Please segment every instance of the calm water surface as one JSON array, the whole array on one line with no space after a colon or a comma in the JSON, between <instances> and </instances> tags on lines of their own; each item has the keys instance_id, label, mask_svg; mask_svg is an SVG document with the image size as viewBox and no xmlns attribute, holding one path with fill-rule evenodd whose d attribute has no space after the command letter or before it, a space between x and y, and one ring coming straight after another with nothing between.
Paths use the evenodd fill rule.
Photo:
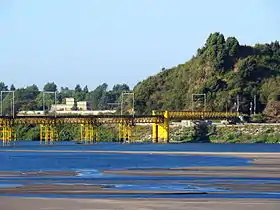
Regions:
<instances>
[{"instance_id":1,"label":"calm water surface","mask_svg":"<svg viewBox=\"0 0 280 210\"><path fill-rule=\"evenodd\" d=\"M21 141L12 146L0 147L0 159L1 157L0 171L66 171L75 172L76 176L46 177L0 177L0 188L14 187L31 184L45 184L72 185L78 184L89 185L101 185L111 190L153 190L169 192L173 190L185 192L223 192L223 194L217 195L210 194L200 195L190 195L182 194L175 197L234 197L238 198L244 196L249 198L259 197L280 198L279 193L258 192L260 193L238 193L231 192L226 189L211 187L208 183L220 182L255 183L280 183L280 180L276 178L245 178L227 177L223 178L209 177L143 176L119 175L113 175L103 174L101 170L112 170L125 169L129 170L140 169L144 170L173 168L180 167L207 166L244 166L249 165L249 159L243 158L211 156L156 154L151 153L143 154L92 153L88 152L93 150L112 151L163 151L180 152L184 151L207 152L280 152L280 144L275 145L269 144L133 144L105 143L90 145L82 145L71 142L65 142L53 145L40 145L39 142L25 142ZM116 195L71 195L71 197L174 197L175 195L159 195L154 194L148 195L131 195L127 194ZM41 195L42 197L69 197L69 195L50 195ZM194 184L194 180L199 181L199 185ZM31 152L21 150L33 150Z\"/></svg>"},{"instance_id":2,"label":"calm water surface","mask_svg":"<svg viewBox=\"0 0 280 210\"><path fill-rule=\"evenodd\" d=\"M75 144L74 142L63 142L55 143L55 145L39 145L39 142L35 141L19 141L9 147L0 147L0 150L4 150L8 148L12 148L15 150L20 149L29 149L44 150L48 149L53 150L69 150L67 149L76 150L104 150L127 151L178 151L213 152L280 152L280 144L222 144L200 143L178 144L149 144L141 143L131 144L109 143L100 143L92 145Z\"/></svg>"}]
</instances>

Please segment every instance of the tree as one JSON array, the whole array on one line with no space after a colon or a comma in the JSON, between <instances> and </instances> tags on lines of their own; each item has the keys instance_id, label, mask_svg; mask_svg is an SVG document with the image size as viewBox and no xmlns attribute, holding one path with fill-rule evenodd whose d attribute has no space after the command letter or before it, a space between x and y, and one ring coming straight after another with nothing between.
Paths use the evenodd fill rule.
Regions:
<instances>
[{"instance_id":1,"label":"tree","mask_svg":"<svg viewBox=\"0 0 280 210\"><path fill-rule=\"evenodd\" d=\"M239 44L238 40L234 37L228 37L225 44L226 46L227 52L228 50L228 55L232 57L234 57L238 55L239 45Z\"/></svg>"},{"instance_id":2,"label":"tree","mask_svg":"<svg viewBox=\"0 0 280 210\"><path fill-rule=\"evenodd\" d=\"M43 89L45 91L53 92L57 91L57 85L53 82L49 82L46 84L45 85Z\"/></svg>"},{"instance_id":3,"label":"tree","mask_svg":"<svg viewBox=\"0 0 280 210\"><path fill-rule=\"evenodd\" d=\"M15 91L16 89L14 85L12 84L10 87L11 92L12 91Z\"/></svg>"},{"instance_id":4,"label":"tree","mask_svg":"<svg viewBox=\"0 0 280 210\"><path fill-rule=\"evenodd\" d=\"M68 91L69 89L69 87L61 87L61 91L59 92Z\"/></svg>"},{"instance_id":5,"label":"tree","mask_svg":"<svg viewBox=\"0 0 280 210\"><path fill-rule=\"evenodd\" d=\"M15 91L15 106L20 110L34 110L38 109L38 105L36 101L37 96L41 93L40 92L37 86L34 84L35 85L28 86L25 88L21 88Z\"/></svg>"},{"instance_id":6,"label":"tree","mask_svg":"<svg viewBox=\"0 0 280 210\"><path fill-rule=\"evenodd\" d=\"M116 84L118 85L114 85L112 91L114 92L118 92L129 91L130 89L128 85L126 84Z\"/></svg>"},{"instance_id":7,"label":"tree","mask_svg":"<svg viewBox=\"0 0 280 210\"><path fill-rule=\"evenodd\" d=\"M89 91L87 85L86 85L83 90L83 92L88 93Z\"/></svg>"},{"instance_id":8,"label":"tree","mask_svg":"<svg viewBox=\"0 0 280 210\"><path fill-rule=\"evenodd\" d=\"M108 85L106 83L102 83L104 84L98 86L95 90L91 92L90 97L92 108L93 109L99 109L99 108L104 106L105 101L104 100L106 93ZM100 101L101 99L102 103Z\"/></svg>"},{"instance_id":9,"label":"tree","mask_svg":"<svg viewBox=\"0 0 280 210\"><path fill-rule=\"evenodd\" d=\"M198 50L198 55L201 55L203 52L204 57L207 61L211 61L213 64L214 69L218 71L219 72L223 73L226 67L225 62L226 62L227 54L226 48L224 35L217 32L216 33L210 34L210 35L207 40L205 45L202 49Z\"/></svg>"},{"instance_id":10,"label":"tree","mask_svg":"<svg viewBox=\"0 0 280 210\"><path fill-rule=\"evenodd\" d=\"M254 57L248 56L250 57L248 57L244 59L239 61L238 64L238 73L240 77L240 80L246 81L250 80L255 69L256 71L257 67L257 63Z\"/></svg>"},{"instance_id":11,"label":"tree","mask_svg":"<svg viewBox=\"0 0 280 210\"><path fill-rule=\"evenodd\" d=\"M75 87L75 92L81 92L82 90L80 85L78 83Z\"/></svg>"},{"instance_id":12,"label":"tree","mask_svg":"<svg viewBox=\"0 0 280 210\"><path fill-rule=\"evenodd\" d=\"M7 85L6 86L4 82L0 82L0 91L7 91L8 90L8 86Z\"/></svg>"},{"instance_id":13,"label":"tree","mask_svg":"<svg viewBox=\"0 0 280 210\"><path fill-rule=\"evenodd\" d=\"M50 106L55 103L54 96L54 94L50 94L52 93L48 94L44 94L44 106L46 107L44 107L47 111L48 110L52 107ZM43 96L43 92L40 92L36 98L35 100L37 105L40 110L43 110Z\"/></svg>"}]
</instances>

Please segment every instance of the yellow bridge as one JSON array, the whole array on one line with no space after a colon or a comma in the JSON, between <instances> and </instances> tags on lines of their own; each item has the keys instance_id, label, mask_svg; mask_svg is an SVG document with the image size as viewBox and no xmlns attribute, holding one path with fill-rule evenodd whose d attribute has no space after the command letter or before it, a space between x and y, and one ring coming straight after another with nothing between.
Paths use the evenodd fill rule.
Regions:
<instances>
[{"instance_id":1,"label":"yellow bridge","mask_svg":"<svg viewBox=\"0 0 280 210\"><path fill-rule=\"evenodd\" d=\"M136 125L146 123L152 124L152 134L153 142L163 142L167 143L169 140L169 125L171 120L200 120L223 119L231 119L239 117L239 113L225 112L203 112L181 111L153 111L151 115L103 115L81 116L64 116L60 115L56 116L26 116L6 117L4 116L0 117L1 138L4 144L8 143L16 139L14 128L17 125L40 125L40 142L44 141L46 143L51 143L56 140L58 140L58 134L56 126L64 124L76 124L80 125L80 140L85 141L92 142L96 141L98 126L105 124L114 124L119 125L119 137L121 141L130 140L132 133L132 128Z\"/></svg>"}]
</instances>

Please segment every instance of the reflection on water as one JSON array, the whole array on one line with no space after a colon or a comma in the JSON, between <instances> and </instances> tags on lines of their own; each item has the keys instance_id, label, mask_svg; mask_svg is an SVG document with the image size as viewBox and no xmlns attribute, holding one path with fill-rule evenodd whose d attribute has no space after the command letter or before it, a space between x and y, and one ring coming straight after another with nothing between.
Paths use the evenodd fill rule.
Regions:
<instances>
[{"instance_id":1,"label":"reflection on water","mask_svg":"<svg viewBox=\"0 0 280 210\"><path fill-rule=\"evenodd\" d=\"M215 152L219 151L224 152L228 151L249 152L280 152L280 145L262 145L258 144L250 145L202 144L122 144L115 143L111 144L77 145L71 142L63 142L56 145L39 145L39 142L17 142L16 145L8 147L0 147L0 156L1 160L0 171L15 172L19 171L24 173L11 176L0 176L0 188L11 188L24 186L41 185L51 185L66 186L81 185L99 187L103 190L114 190L117 194L93 194L91 195L78 193L69 195L55 194L44 194L43 197L146 197L174 197L178 198L183 197L251 197L249 198L259 197L280 198L279 193L255 192L233 191L227 188L215 186L215 183L226 184L232 183L242 185L246 184L273 183L280 183L279 178L265 178L207 177L173 176L164 175L160 176L141 176L125 175L103 174L101 170L133 170L137 169L146 170L152 170L182 167L219 166L244 166L249 165L249 160L244 158L209 156L154 154L152 152L147 154L125 154L103 153L91 153L90 150L114 151L200 151ZM148 194L119 194L116 192L127 191L154 191L168 193L163 195L158 193ZM192 192L203 193L209 193L200 195L183 194ZM56 174L48 174L42 175L47 171L56 171ZM21 150L34 150L32 151L23 151ZM13 151L4 151L8 149ZM31 194L24 196L33 196ZM175 191L179 193L171 193ZM73 150L77 152L68 151Z\"/></svg>"},{"instance_id":2,"label":"reflection on water","mask_svg":"<svg viewBox=\"0 0 280 210\"><path fill-rule=\"evenodd\" d=\"M0 183L0 188L6 188L19 187L24 186L22 184L18 184L8 183Z\"/></svg>"},{"instance_id":3,"label":"reflection on water","mask_svg":"<svg viewBox=\"0 0 280 210\"><path fill-rule=\"evenodd\" d=\"M228 190L211 187L201 187L193 185L187 184L182 184L184 183L178 184L179 183L176 184L158 183L156 184L125 184L109 185L110 187L110 189L119 190L142 190L169 191L174 191L193 192L227 192Z\"/></svg>"},{"instance_id":4,"label":"reflection on water","mask_svg":"<svg viewBox=\"0 0 280 210\"><path fill-rule=\"evenodd\" d=\"M248 164L248 159L242 158L221 157L213 156L176 155L152 154L125 154L103 153L90 153L85 151L76 153L66 152L22 152L9 152L1 153L1 159L0 170L17 171L44 170L63 170L67 171L72 170L106 170L129 169L138 169L173 168L191 166L240 166Z\"/></svg>"},{"instance_id":5,"label":"reflection on water","mask_svg":"<svg viewBox=\"0 0 280 210\"><path fill-rule=\"evenodd\" d=\"M81 169L76 171L78 177L97 177L104 176L104 174L103 174L97 170L91 170Z\"/></svg>"}]
</instances>

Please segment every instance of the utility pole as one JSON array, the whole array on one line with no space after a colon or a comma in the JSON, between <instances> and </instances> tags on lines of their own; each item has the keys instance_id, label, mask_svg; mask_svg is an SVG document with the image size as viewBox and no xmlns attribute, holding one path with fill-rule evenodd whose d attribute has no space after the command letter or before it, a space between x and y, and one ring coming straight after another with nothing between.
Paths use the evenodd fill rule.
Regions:
<instances>
[{"instance_id":1,"label":"utility pole","mask_svg":"<svg viewBox=\"0 0 280 210\"><path fill-rule=\"evenodd\" d=\"M14 114L15 110L15 96L14 92L16 91L1 91L0 97L1 103L1 116L3 116L3 99L4 101L3 97L3 93L12 93L11 106L11 115L14 119L15 115L15 112Z\"/></svg>"},{"instance_id":2,"label":"utility pole","mask_svg":"<svg viewBox=\"0 0 280 210\"><path fill-rule=\"evenodd\" d=\"M55 118L56 116L56 111L57 97L57 92L55 91L42 91L43 95L43 112L45 115L45 94L54 94L54 106L55 104L54 110Z\"/></svg>"},{"instance_id":3,"label":"utility pole","mask_svg":"<svg viewBox=\"0 0 280 210\"><path fill-rule=\"evenodd\" d=\"M257 104L256 95L254 95L254 116L256 114L257 110Z\"/></svg>"},{"instance_id":4,"label":"utility pole","mask_svg":"<svg viewBox=\"0 0 280 210\"><path fill-rule=\"evenodd\" d=\"M250 102L250 109L249 107L250 113L250 117L252 115L253 103L254 102Z\"/></svg>"},{"instance_id":5,"label":"utility pole","mask_svg":"<svg viewBox=\"0 0 280 210\"><path fill-rule=\"evenodd\" d=\"M237 95L237 100L236 104L237 108L237 112L239 112L239 104L240 106L239 99L239 95Z\"/></svg>"},{"instance_id":6,"label":"utility pole","mask_svg":"<svg viewBox=\"0 0 280 210\"><path fill-rule=\"evenodd\" d=\"M127 95L132 95L132 113L134 118L135 112L135 99L134 92L122 92L121 101L121 115L123 115L123 113L124 109L123 111L124 106L123 108L124 100L124 96Z\"/></svg>"},{"instance_id":7,"label":"utility pole","mask_svg":"<svg viewBox=\"0 0 280 210\"><path fill-rule=\"evenodd\" d=\"M55 90L54 95L54 100L55 106L54 110L55 116L56 118L57 105L57 101L56 97L57 99L56 95L57 97L57 93Z\"/></svg>"}]
</instances>

